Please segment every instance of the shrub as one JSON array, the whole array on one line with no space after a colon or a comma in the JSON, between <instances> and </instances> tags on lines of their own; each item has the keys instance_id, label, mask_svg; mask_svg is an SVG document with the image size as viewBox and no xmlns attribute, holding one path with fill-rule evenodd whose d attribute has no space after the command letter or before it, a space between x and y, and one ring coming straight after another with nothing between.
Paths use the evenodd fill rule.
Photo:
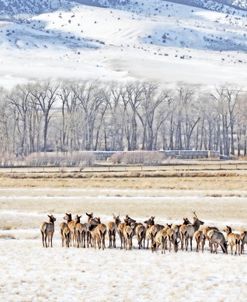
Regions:
<instances>
[{"instance_id":1,"label":"shrub","mask_svg":"<svg viewBox=\"0 0 247 302\"><path fill-rule=\"evenodd\" d=\"M95 161L95 157L93 153L91 152L86 151L84 152L75 152L71 154L69 153L35 153L31 154L25 158L25 162L27 166L39 167L44 166L68 167L73 167L77 166L80 167L91 166L93 165Z\"/></svg>"}]
</instances>

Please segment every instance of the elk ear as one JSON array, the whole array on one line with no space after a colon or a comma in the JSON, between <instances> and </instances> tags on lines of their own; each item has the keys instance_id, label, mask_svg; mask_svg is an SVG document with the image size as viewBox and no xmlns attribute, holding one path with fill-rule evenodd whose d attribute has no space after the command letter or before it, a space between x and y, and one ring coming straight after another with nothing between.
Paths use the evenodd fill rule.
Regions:
<instances>
[{"instance_id":1,"label":"elk ear","mask_svg":"<svg viewBox=\"0 0 247 302\"><path fill-rule=\"evenodd\" d=\"M51 218L51 215L46 215L50 218Z\"/></svg>"},{"instance_id":2,"label":"elk ear","mask_svg":"<svg viewBox=\"0 0 247 302\"><path fill-rule=\"evenodd\" d=\"M86 215L89 216L91 215L86 212Z\"/></svg>"}]
</instances>

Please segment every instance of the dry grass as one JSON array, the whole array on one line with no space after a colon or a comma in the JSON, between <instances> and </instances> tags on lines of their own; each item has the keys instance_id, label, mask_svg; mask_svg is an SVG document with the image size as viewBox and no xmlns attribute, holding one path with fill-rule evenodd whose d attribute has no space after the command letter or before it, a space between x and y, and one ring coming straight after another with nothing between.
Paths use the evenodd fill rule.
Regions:
<instances>
[{"instance_id":1,"label":"dry grass","mask_svg":"<svg viewBox=\"0 0 247 302\"><path fill-rule=\"evenodd\" d=\"M13 235L9 234L0 234L0 239L15 239L17 238Z\"/></svg>"},{"instance_id":2,"label":"dry grass","mask_svg":"<svg viewBox=\"0 0 247 302\"><path fill-rule=\"evenodd\" d=\"M164 166L152 167L128 166L130 167L118 166L104 166L86 168L81 171L77 168L67 168L63 169L57 168L22 168L0 169L0 187L54 187L103 188L119 188L142 189L148 188L159 189L201 190L247 190L247 166L236 162L225 163L217 162L199 162L189 162L185 164L173 164Z\"/></svg>"},{"instance_id":3,"label":"dry grass","mask_svg":"<svg viewBox=\"0 0 247 302\"><path fill-rule=\"evenodd\" d=\"M37 179L29 176L25 178L16 178L8 177L0 178L0 187L14 187L12 188L21 187L66 187L89 188L118 188L141 189L149 188L149 189L192 190L247 190L247 175L243 175L239 176L221 176L199 177L201 176L193 177L184 176L170 177L124 177L118 178L110 177L99 178L101 177L81 178L63 178L57 177L47 178L41 177Z\"/></svg>"}]
</instances>

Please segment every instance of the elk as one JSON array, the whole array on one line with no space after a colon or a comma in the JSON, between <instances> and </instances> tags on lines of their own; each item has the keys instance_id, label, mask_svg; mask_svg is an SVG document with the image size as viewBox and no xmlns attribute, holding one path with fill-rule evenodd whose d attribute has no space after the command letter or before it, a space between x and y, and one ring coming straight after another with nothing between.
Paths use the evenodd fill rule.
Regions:
<instances>
[{"instance_id":1,"label":"elk","mask_svg":"<svg viewBox=\"0 0 247 302\"><path fill-rule=\"evenodd\" d=\"M132 240L134 235L135 225L136 221L128 216L127 214L126 217L124 220L125 223L123 229L124 249L125 247L126 251L128 249L132 249Z\"/></svg>"},{"instance_id":2,"label":"elk","mask_svg":"<svg viewBox=\"0 0 247 302\"><path fill-rule=\"evenodd\" d=\"M131 225L127 224L125 224L123 231L124 244L124 248L127 250L128 249L132 249L132 241L134 234L134 229Z\"/></svg>"},{"instance_id":3,"label":"elk","mask_svg":"<svg viewBox=\"0 0 247 302\"><path fill-rule=\"evenodd\" d=\"M182 251L185 243L186 252L188 250L189 240L190 242L190 247L192 252L192 241L194 233L198 230L200 226L204 224L204 222L199 220L197 216L195 211L192 213L196 216L193 217L193 224L182 225L180 228L181 247Z\"/></svg>"},{"instance_id":4,"label":"elk","mask_svg":"<svg viewBox=\"0 0 247 302\"><path fill-rule=\"evenodd\" d=\"M241 254L245 253L244 252L244 245L247 244L247 231L243 231L245 232L242 232L240 236L242 237L240 237L241 239Z\"/></svg>"},{"instance_id":5,"label":"elk","mask_svg":"<svg viewBox=\"0 0 247 302\"><path fill-rule=\"evenodd\" d=\"M88 226L87 235L87 247L91 246L92 248L92 241L91 234L89 228L90 223L92 222L93 225L95 222L93 216L93 212L90 213L86 213L87 217L88 215L88 219L87 228Z\"/></svg>"},{"instance_id":6,"label":"elk","mask_svg":"<svg viewBox=\"0 0 247 302\"><path fill-rule=\"evenodd\" d=\"M152 243L151 248L152 252L153 252L159 248L161 245L161 253L164 254L165 254L166 243L167 237L167 231L169 227L167 224L166 226L159 230L156 234Z\"/></svg>"},{"instance_id":7,"label":"elk","mask_svg":"<svg viewBox=\"0 0 247 302\"><path fill-rule=\"evenodd\" d=\"M186 227L186 225L191 224L191 223L188 218L183 218L183 223L180 225L178 225L179 231L178 230L179 235L178 235L181 241L181 248L183 251L184 247L184 242L185 240L183 231Z\"/></svg>"},{"instance_id":8,"label":"elk","mask_svg":"<svg viewBox=\"0 0 247 302\"><path fill-rule=\"evenodd\" d=\"M120 249L122 249L124 244L124 236L123 232L124 230L125 224L126 223L122 222L121 221L119 218L119 222L117 226L117 230L119 235L120 241Z\"/></svg>"},{"instance_id":9,"label":"elk","mask_svg":"<svg viewBox=\"0 0 247 302\"><path fill-rule=\"evenodd\" d=\"M109 242L109 246L107 247L112 248L112 247L116 248L116 231L121 221L118 214L118 216L115 216L113 213L113 217L114 221L109 222L107 226L108 232Z\"/></svg>"},{"instance_id":10,"label":"elk","mask_svg":"<svg viewBox=\"0 0 247 302\"><path fill-rule=\"evenodd\" d=\"M68 226L66 225L65 224L63 228L61 228L62 244L62 248L64 245L64 240L65 242L66 247L69 247L70 243L70 231Z\"/></svg>"},{"instance_id":11,"label":"elk","mask_svg":"<svg viewBox=\"0 0 247 302\"><path fill-rule=\"evenodd\" d=\"M196 250L198 253L201 247L202 252L204 252L205 243L206 239L206 237L203 232L202 230L197 230L194 234L194 238L196 242Z\"/></svg>"},{"instance_id":12,"label":"elk","mask_svg":"<svg viewBox=\"0 0 247 302\"><path fill-rule=\"evenodd\" d=\"M171 246L172 244L174 248L174 252L177 252L178 250L178 235L177 228L173 225L168 225L167 223L166 232L166 238L165 242L166 242L168 238L169 242L169 252L171 252Z\"/></svg>"},{"instance_id":13,"label":"elk","mask_svg":"<svg viewBox=\"0 0 247 302\"><path fill-rule=\"evenodd\" d=\"M73 246L77 245L76 244L75 229L76 222L72 220L72 214L70 213L65 213L65 215L63 219L66 220L68 228L69 228L70 232L70 243L71 241Z\"/></svg>"},{"instance_id":14,"label":"elk","mask_svg":"<svg viewBox=\"0 0 247 302\"><path fill-rule=\"evenodd\" d=\"M67 242L69 242L70 238L70 233L67 223L63 222L60 225L60 231L62 243L62 247L64 247L64 241L66 244L67 247Z\"/></svg>"},{"instance_id":15,"label":"elk","mask_svg":"<svg viewBox=\"0 0 247 302\"><path fill-rule=\"evenodd\" d=\"M77 243L77 248L81 247L80 246L84 248L86 247L86 240L87 228L87 224L83 224L80 222L81 216L76 215L75 220L75 235Z\"/></svg>"},{"instance_id":16,"label":"elk","mask_svg":"<svg viewBox=\"0 0 247 302\"><path fill-rule=\"evenodd\" d=\"M214 229L207 231L207 236L209 240L210 250L212 254L213 252L217 254L217 250L218 246L220 246L223 252L227 254L227 244L226 240L224 236L220 231Z\"/></svg>"},{"instance_id":17,"label":"elk","mask_svg":"<svg viewBox=\"0 0 247 302\"><path fill-rule=\"evenodd\" d=\"M227 235L227 240L231 250L231 254L233 254L233 249L235 246L235 255L239 254L240 256L241 252L241 248L240 245L241 241L241 237L240 234L237 234L232 232L232 228L230 226L226 226L224 230L222 231L225 231Z\"/></svg>"},{"instance_id":18,"label":"elk","mask_svg":"<svg viewBox=\"0 0 247 302\"><path fill-rule=\"evenodd\" d=\"M98 244L98 248L101 249L101 247L104 251L105 247L105 238L107 230L107 228L105 224L102 224L100 218L98 217L99 218L95 218L90 221L89 228L91 234L93 245L96 248Z\"/></svg>"},{"instance_id":19,"label":"elk","mask_svg":"<svg viewBox=\"0 0 247 302\"><path fill-rule=\"evenodd\" d=\"M56 220L56 218L52 215L48 215L49 221L50 222L43 222L40 227L40 229L42 237L42 241L43 247L49 247L49 244L51 248L52 246L52 242L54 231L55 230L54 223ZM48 244L47 241L47 237L48 239Z\"/></svg>"},{"instance_id":20,"label":"elk","mask_svg":"<svg viewBox=\"0 0 247 302\"><path fill-rule=\"evenodd\" d=\"M146 229L144 225L140 223L138 223L135 227L135 233L137 237L138 244L138 248L140 249L144 247L145 249L145 241L146 233Z\"/></svg>"},{"instance_id":21,"label":"elk","mask_svg":"<svg viewBox=\"0 0 247 302\"><path fill-rule=\"evenodd\" d=\"M145 249L145 242L146 230L145 226L141 223L137 223L136 220L135 220L131 218L127 215L126 214L125 223L130 225L134 232L133 236L137 236L138 247L140 250L143 246Z\"/></svg>"},{"instance_id":22,"label":"elk","mask_svg":"<svg viewBox=\"0 0 247 302\"><path fill-rule=\"evenodd\" d=\"M151 246L155 245L154 244L154 239L157 233L164 228L164 226L159 224L155 224L154 219L155 221L155 217L153 216L152 216L147 220L143 222L146 224L146 231L147 247L148 250L149 246L149 240L151 240Z\"/></svg>"}]
</instances>

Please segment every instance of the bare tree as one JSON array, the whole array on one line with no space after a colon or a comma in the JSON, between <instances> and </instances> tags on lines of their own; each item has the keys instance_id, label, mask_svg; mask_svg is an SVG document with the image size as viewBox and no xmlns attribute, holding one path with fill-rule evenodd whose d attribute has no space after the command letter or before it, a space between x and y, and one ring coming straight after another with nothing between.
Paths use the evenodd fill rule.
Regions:
<instances>
[{"instance_id":1,"label":"bare tree","mask_svg":"<svg viewBox=\"0 0 247 302\"><path fill-rule=\"evenodd\" d=\"M53 83L49 81L41 84L36 84L32 86L31 95L32 93L34 105L35 103L41 111L43 115L43 151L46 152L47 150L47 138L49 126L50 121L52 116L51 114L51 110L52 110L57 99L57 93L59 86L58 84L53 84Z\"/></svg>"}]
</instances>

